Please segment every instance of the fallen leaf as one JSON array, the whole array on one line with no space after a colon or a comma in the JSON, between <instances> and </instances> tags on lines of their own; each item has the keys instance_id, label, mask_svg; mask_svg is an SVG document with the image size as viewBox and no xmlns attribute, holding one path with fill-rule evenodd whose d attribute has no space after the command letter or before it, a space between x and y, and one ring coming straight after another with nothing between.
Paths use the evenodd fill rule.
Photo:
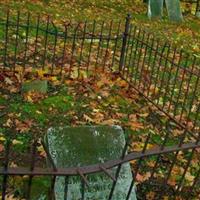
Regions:
<instances>
[{"instance_id":1,"label":"fallen leaf","mask_svg":"<svg viewBox=\"0 0 200 200\"><path fill-rule=\"evenodd\" d=\"M114 119L109 119L104 121L103 120L102 125L114 125L122 123L118 120Z\"/></svg>"},{"instance_id":2,"label":"fallen leaf","mask_svg":"<svg viewBox=\"0 0 200 200\"><path fill-rule=\"evenodd\" d=\"M88 116L89 115L84 114L83 117L86 121L90 123L94 122L93 119Z\"/></svg>"},{"instance_id":3,"label":"fallen leaf","mask_svg":"<svg viewBox=\"0 0 200 200\"><path fill-rule=\"evenodd\" d=\"M1 143L0 146L0 153L4 151L4 147Z\"/></svg>"},{"instance_id":4,"label":"fallen leaf","mask_svg":"<svg viewBox=\"0 0 200 200\"><path fill-rule=\"evenodd\" d=\"M138 173L137 172L136 180L139 182L143 182L149 179L151 175L150 171L149 173L148 171L147 173L142 175Z\"/></svg>"},{"instance_id":5,"label":"fallen leaf","mask_svg":"<svg viewBox=\"0 0 200 200\"><path fill-rule=\"evenodd\" d=\"M11 85L13 84L13 81L8 78L7 76L4 80L6 84Z\"/></svg>"},{"instance_id":6,"label":"fallen leaf","mask_svg":"<svg viewBox=\"0 0 200 200\"><path fill-rule=\"evenodd\" d=\"M24 143L18 140L14 139L12 142L13 145L22 144Z\"/></svg>"}]
</instances>

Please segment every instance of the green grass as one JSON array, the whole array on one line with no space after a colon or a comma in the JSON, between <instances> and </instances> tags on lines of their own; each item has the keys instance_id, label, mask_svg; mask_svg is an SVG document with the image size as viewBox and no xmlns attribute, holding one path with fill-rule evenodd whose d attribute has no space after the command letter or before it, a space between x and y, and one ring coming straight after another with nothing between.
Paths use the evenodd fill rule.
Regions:
<instances>
[{"instance_id":1,"label":"green grass","mask_svg":"<svg viewBox=\"0 0 200 200\"><path fill-rule=\"evenodd\" d=\"M198 42L200 39L200 20L192 16L188 16L184 17L184 22L180 24L169 22L168 18L165 16L162 20L154 21L149 20L146 15L147 9L146 5L138 1L138 3L135 3L131 0L123 1L117 0L119 1L93 0L69 1L60 0L58 1L54 0L48 1L38 1L34 2L26 0L27 1L18 1L10 0L8 2L13 14L14 14L17 9L23 12L30 11L35 14L37 13L44 14L49 14L55 19L57 24L61 24L61 20L67 20L71 19L73 21L95 20L99 21L104 20L108 22L111 20L117 21L121 20L124 21L128 12L132 15L132 23L137 25L152 32L159 37L165 40L167 40L177 45L186 50L195 52L198 56L200 53L200 45ZM1 2L0 7L1 11L6 9L8 4ZM0 16L5 16L4 12L1 12Z\"/></svg>"}]
</instances>

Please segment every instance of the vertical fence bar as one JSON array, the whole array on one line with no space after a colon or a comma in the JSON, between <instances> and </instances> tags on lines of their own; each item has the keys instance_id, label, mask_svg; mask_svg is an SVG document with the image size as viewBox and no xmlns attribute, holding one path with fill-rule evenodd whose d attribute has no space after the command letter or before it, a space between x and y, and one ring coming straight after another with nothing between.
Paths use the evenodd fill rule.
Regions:
<instances>
[{"instance_id":1,"label":"vertical fence bar","mask_svg":"<svg viewBox=\"0 0 200 200\"><path fill-rule=\"evenodd\" d=\"M156 59L159 52L158 48L159 50L160 40L156 40L156 44L157 42L156 46L155 53L153 61L153 65L151 71L150 79L149 82L150 82L149 85L147 92L147 96L151 95L150 90L151 90L151 86L154 73L156 63Z\"/></svg>"},{"instance_id":2,"label":"vertical fence bar","mask_svg":"<svg viewBox=\"0 0 200 200\"><path fill-rule=\"evenodd\" d=\"M40 19L40 15L38 15L37 20L36 30L35 43L34 56L34 62L33 62L35 67L36 65L37 67L36 62L36 56L38 52L37 53L37 49L38 37L39 31Z\"/></svg>"},{"instance_id":3,"label":"vertical fence bar","mask_svg":"<svg viewBox=\"0 0 200 200\"><path fill-rule=\"evenodd\" d=\"M121 52L119 66L119 71L121 71L123 69L124 65L125 57L127 42L129 32L130 24L131 16L129 13L126 18L125 29L125 30L123 34L123 38Z\"/></svg>"},{"instance_id":4,"label":"vertical fence bar","mask_svg":"<svg viewBox=\"0 0 200 200\"><path fill-rule=\"evenodd\" d=\"M133 34L131 40L131 50L128 61L128 65L127 78L129 77L132 81L131 75L132 77L132 73L130 74L129 75L130 71L130 67L134 68L133 67L131 64L131 61L133 53L134 42L137 28L135 25L134 28Z\"/></svg>"},{"instance_id":5,"label":"vertical fence bar","mask_svg":"<svg viewBox=\"0 0 200 200\"><path fill-rule=\"evenodd\" d=\"M157 85L159 80L159 75L162 63L163 57L163 53L164 55L165 50L168 45L169 44L165 43L162 48L162 50L160 54L159 53L160 58L158 64L157 71L155 73L156 76L154 82L154 89L152 93L154 96L156 93L156 89L158 89L159 92L159 89L162 90L160 89L162 88L157 88Z\"/></svg>"},{"instance_id":6,"label":"vertical fence bar","mask_svg":"<svg viewBox=\"0 0 200 200\"><path fill-rule=\"evenodd\" d=\"M120 166L119 164L116 170L115 176L115 180L113 180L113 182L110 193L108 199L109 200L111 200L112 199L116 184L117 184L117 182L120 172L122 165L121 163ZM121 160L122 159L125 157L128 146L128 142L127 141L122 152Z\"/></svg>"},{"instance_id":7,"label":"vertical fence bar","mask_svg":"<svg viewBox=\"0 0 200 200\"><path fill-rule=\"evenodd\" d=\"M7 10L7 16L5 28L5 34L4 49L4 70L7 65L7 55L8 41L8 34L9 22L9 18L10 12L11 11Z\"/></svg>"},{"instance_id":8,"label":"vertical fence bar","mask_svg":"<svg viewBox=\"0 0 200 200\"><path fill-rule=\"evenodd\" d=\"M113 21L110 22L109 34L108 35L106 48L105 53L103 66L103 70L104 72L107 58L108 54L109 56L108 50L109 52L109 47L111 36L112 31Z\"/></svg>"},{"instance_id":9,"label":"vertical fence bar","mask_svg":"<svg viewBox=\"0 0 200 200\"><path fill-rule=\"evenodd\" d=\"M27 60L27 54L28 46L29 32L30 18L30 14L29 12L27 16L26 31L25 46L24 56L23 61L23 70L25 71L26 64Z\"/></svg>"},{"instance_id":10,"label":"vertical fence bar","mask_svg":"<svg viewBox=\"0 0 200 200\"><path fill-rule=\"evenodd\" d=\"M165 88L165 92L163 98L163 102L162 109L164 109L165 105L165 104L167 101L167 97L168 91L170 88L169 87L171 78L174 65L174 61L176 56L177 50L176 46L173 51L173 55L171 64L169 74L167 78L166 87Z\"/></svg>"},{"instance_id":11,"label":"vertical fence bar","mask_svg":"<svg viewBox=\"0 0 200 200\"><path fill-rule=\"evenodd\" d=\"M126 65L128 56L129 49L130 47L130 43L132 32L133 27L130 23L129 33L127 39L127 47L125 53L124 65ZM124 67L122 71L123 71L122 74L125 75L125 73L126 73L126 77L129 75L125 72L129 71L128 70L129 66L128 65Z\"/></svg>"},{"instance_id":12,"label":"vertical fence bar","mask_svg":"<svg viewBox=\"0 0 200 200\"><path fill-rule=\"evenodd\" d=\"M140 168L142 161L143 158L139 158L136 169L133 175L133 178L128 191L126 198L126 200L129 200L130 198L131 193L134 186L135 181L137 177L138 172ZM150 133L149 133L145 142L144 146L142 150L143 155L144 154L146 150L151 136Z\"/></svg>"},{"instance_id":13,"label":"vertical fence bar","mask_svg":"<svg viewBox=\"0 0 200 200\"><path fill-rule=\"evenodd\" d=\"M178 104L180 104L180 99L182 90L183 82L186 80L184 80L186 72L187 64L189 59L189 55L187 55L187 59L186 59L184 67L183 65L184 69L183 67L183 73L182 73L180 85L178 89L178 94L174 109L173 115L175 116L173 117L176 117L176 113L178 108Z\"/></svg>"},{"instance_id":14,"label":"vertical fence bar","mask_svg":"<svg viewBox=\"0 0 200 200\"><path fill-rule=\"evenodd\" d=\"M35 164L36 151L37 145L37 141L34 141L32 147L31 163L30 170L32 172L34 170ZM32 182L34 176L32 174L29 178L28 184L27 199L27 200L31 199L31 195L29 194L31 194L31 190Z\"/></svg>"},{"instance_id":15,"label":"vertical fence bar","mask_svg":"<svg viewBox=\"0 0 200 200\"><path fill-rule=\"evenodd\" d=\"M84 200L85 198L85 184L84 180L81 180L81 200Z\"/></svg>"},{"instance_id":16,"label":"vertical fence bar","mask_svg":"<svg viewBox=\"0 0 200 200\"><path fill-rule=\"evenodd\" d=\"M168 48L167 55L165 59L165 63L163 69L163 73L161 79L159 89L160 87L159 95L158 93L157 105L159 105L160 98L159 97L161 93L162 95L162 90L165 78L165 74L167 66L167 64L170 52L171 47L169 44Z\"/></svg>"},{"instance_id":17,"label":"vertical fence bar","mask_svg":"<svg viewBox=\"0 0 200 200\"><path fill-rule=\"evenodd\" d=\"M96 20L94 20L93 23L92 31L91 40L90 44L88 57L87 64L87 77L89 73L90 60L91 62L90 58L91 60L91 54L93 43L95 30L96 28ZM96 70L96 67L95 68Z\"/></svg>"},{"instance_id":18,"label":"vertical fence bar","mask_svg":"<svg viewBox=\"0 0 200 200\"><path fill-rule=\"evenodd\" d=\"M200 6L200 0L197 0L196 11L195 15L196 14L199 12Z\"/></svg>"},{"instance_id":19,"label":"vertical fence bar","mask_svg":"<svg viewBox=\"0 0 200 200\"><path fill-rule=\"evenodd\" d=\"M170 134L170 130L168 130L167 126L166 129L166 133L163 141L160 148L161 152L163 150L165 146ZM150 179L152 179L154 175L155 172L160 160L161 156L162 155L158 155L154 166L153 167L150 177Z\"/></svg>"},{"instance_id":20,"label":"vertical fence bar","mask_svg":"<svg viewBox=\"0 0 200 200\"><path fill-rule=\"evenodd\" d=\"M44 70L46 58L47 50L48 35L49 29L50 17L48 14L47 19L47 21L45 33L44 49L43 61L42 68Z\"/></svg>"},{"instance_id":21,"label":"vertical fence bar","mask_svg":"<svg viewBox=\"0 0 200 200\"><path fill-rule=\"evenodd\" d=\"M144 45L144 43L143 42L146 35L146 32L143 30L143 31L141 42L139 37L138 40L140 44L141 45L139 49L138 56L136 64L135 78L134 83L135 85L137 82L137 75L139 75L138 72L139 74L140 63L140 59L142 55L142 49Z\"/></svg>"},{"instance_id":22,"label":"vertical fence bar","mask_svg":"<svg viewBox=\"0 0 200 200\"><path fill-rule=\"evenodd\" d=\"M65 64L66 50L66 45L68 34L68 29L66 25L64 25L65 30L64 35L64 43L62 55L62 61L60 75L62 75L63 69Z\"/></svg>"},{"instance_id":23,"label":"vertical fence bar","mask_svg":"<svg viewBox=\"0 0 200 200\"><path fill-rule=\"evenodd\" d=\"M7 171L9 163L9 159L10 149L11 143L10 138L6 141L5 156L4 171L4 172L8 172ZM8 176L6 173L3 177L2 188L2 200L6 200L6 192L7 188Z\"/></svg>"},{"instance_id":24,"label":"vertical fence bar","mask_svg":"<svg viewBox=\"0 0 200 200\"><path fill-rule=\"evenodd\" d=\"M80 70L82 62L83 56L83 50L85 41L87 26L87 21L85 21L84 24L83 36L81 44L81 45L80 49L81 47L79 60L78 71L78 78L80 78Z\"/></svg>"},{"instance_id":25,"label":"vertical fence bar","mask_svg":"<svg viewBox=\"0 0 200 200\"><path fill-rule=\"evenodd\" d=\"M54 188L55 186L56 176L54 175L51 180L51 184L49 194L49 200L55 200Z\"/></svg>"},{"instance_id":26,"label":"vertical fence bar","mask_svg":"<svg viewBox=\"0 0 200 200\"><path fill-rule=\"evenodd\" d=\"M145 51L142 64L141 70L140 75L141 73L139 81L139 89L143 78L142 75L143 77L143 71L145 64L146 57L147 53L148 45L145 45L145 50L143 51ZM147 43L148 44L150 36L149 32L147 35L147 41L146 39Z\"/></svg>"},{"instance_id":27,"label":"vertical fence bar","mask_svg":"<svg viewBox=\"0 0 200 200\"><path fill-rule=\"evenodd\" d=\"M178 193L179 195L179 191L184 180L184 178L186 174L192 160L192 158L195 152L195 148L193 148L191 153L190 154L188 159L187 157L187 163L183 173L180 180L175 192L175 197ZM198 112L200 111L200 105L199 103L197 111L195 116L194 123L192 130L193 131L196 125L197 120L198 116ZM198 144L200 140L200 135L199 135L195 143ZM186 132L184 137L183 135L184 139L186 136Z\"/></svg>"},{"instance_id":28,"label":"vertical fence bar","mask_svg":"<svg viewBox=\"0 0 200 200\"><path fill-rule=\"evenodd\" d=\"M20 11L18 11L17 14L17 20L16 29L16 33L15 38L16 36L15 40L15 44L14 57L13 71L15 72L16 63L17 61L17 57L18 43L19 33L19 29L20 15Z\"/></svg>"},{"instance_id":29,"label":"vertical fence bar","mask_svg":"<svg viewBox=\"0 0 200 200\"><path fill-rule=\"evenodd\" d=\"M186 104L186 103L189 93L191 87L190 86L192 77L195 64L196 60L196 57L194 57L192 65L191 71L189 75L189 79L187 83L187 87L185 93L183 102L181 110L180 119L179 117L179 122L183 121L182 120L183 115ZM196 93L196 90L195 91Z\"/></svg>"},{"instance_id":30,"label":"vertical fence bar","mask_svg":"<svg viewBox=\"0 0 200 200\"><path fill-rule=\"evenodd\" d=\"M73 41L71 51L70 65L69 76L70 78L72 71L74 59L73 61L74 58L74 55L76 47L77 32L79 27L79 24L77 24L77 25L74 29Z\"/></svg>"},{"instance_id":31,"label":"vertical fence bar","mask_svg":"<svg viewBox=\"0 0 200 200\"><path fill-rule=\"evenodd\" d=\"M200 70L199 70L197 78L195 82L194 87L193 93L190 104L189 111L187 117L186 121L187 119L187 123L188 123L190 119L190 115L192 114L192 110L194 103L196 95L195 91L199 90L198 89L199 82L200 78Z\"/></svg>"},{"instance_id":32,"label":"vertical fence bar","mask_svg":"<svg viewBox=\"0 0 200 200\"><path fill-rule=\"evenodd\" d=\"M190 188L187 195L186 196L189 200L190 198L190 196L193 190L193 188L194 190L196 185L199 181L200 173L200 169L199 169L195 177L191 187Z\"/></svg>"},{"instance_id":33,"label":"vertical fence bar","mask_svg":"<svg viewBox=\"0 0 200 200\"><path fill-rule=\"evenodd\" d=\"M146 74L147 72L146 77L147 88L147 92L148 94L148 89L149 87L150 90L150 86L148 87L148 83L149 84L150 84L150 80L149 73L151 69L151 63L152 53L154 50L153 51L154 47L155 39L153 36L152 41L149 47L150 52L149 55L147 63L147 67ZM146 84L144 84L143 91L144 91L146 87L145 86Z\"/></svg>"},{"instance_id":34,"label":"vertical fence bar","mask_svg":"<svg viewBox=\"0 0 200 200\"><path fill-rule=\"evenodd\" d=\"M131 73L131 81L135 80L134 79L133 76L134 72L134 68L135 70L137 66L135 66L135 61L137 56L137 52L139 44L139 40L141 33L141 29L139 28L140 29L135 31L138 33L136 38L134 35L133 39L134 38L136 42L135 46L134 55L132 59L132 65L131 63L132 68Z\"/></svg>"},{"instance_id":35,"label":"vertical fence bar","mask_svg":"<svg viewBox=\"0 0 200 200\"><path fill-rule=\"evenodd\" d=\"M180 67L182 58L183 50L181 50L179 59L178 64L176 67L175 77L174 78L172 91L170 97L170 99L168 107L167 112L169 112L172 105L174 93L176 88L176 85L178 77L179 70L181 66Z\"/></svg>"},{"instance_id":36,"label":"vertical fence bar","mask_svg":"<svg viewBox=\"0 0 200 200\"><path fill-rule=\"evenodd\" d=\"M53 23L55 33L54 34L55 36L54 40L53 55L52 59L51 63L52 61L51 70L51 76L53 74L54 70L55 63L56 53L57 44L58 36L58 30L56 26L53 22L52 20L52 25Z\"/></svg>"},{"instance_id":37,"label":"vertical fence bar","mask_svg":"<svg viewBox=\"0 0 200 200\"><path fill-rule=\"evenodd\" d=\"M113 68L115 61L115 59L117 47L118 42L120 33L121 21L119 21L117 31L115 42L113 53L112 59L111 68Z\"/></svg>"},{"instance_id":38,"label":"vertical fence bar","mask_svg":"<svg viewBox=\"0 0 200 200\"><path fill-rule=\"evenodd\" d=\"M97 69L97 68L99 57L100 51L102 40L103 35L104 23L105 23L103 20L101 27L100 35L99 36L99 40L97 52L96 59L95 68L95 72Z\"/></svg>"},{"instance_id":39,"label":"vertical fence bar","mask_svg":"<svg viewBox=\"0 0 200 200\"><path fill-rule=\"evenodd\" d=\"M67 200L68 194L68 190L69 180L69 176L67 176L65 177L65 181L64 194L64 200Z\"/></svg>"}]
</instances>

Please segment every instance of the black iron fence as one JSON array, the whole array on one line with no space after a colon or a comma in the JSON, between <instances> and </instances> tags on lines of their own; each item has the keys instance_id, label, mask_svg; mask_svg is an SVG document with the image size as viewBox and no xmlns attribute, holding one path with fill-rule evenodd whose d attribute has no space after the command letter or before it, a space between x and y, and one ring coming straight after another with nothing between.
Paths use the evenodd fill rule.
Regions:
<instances>
[{"instance_id":1,"label":"black iron fence","mask_svg":"<svg viewBox=\"0 0 200 200\"><path fill-rule=\"evenodd\" d=\"M168 43L158 40L151 34L137 27L129 21L131 16L127 16L126 23L116 22L86 22L76 23L72 21L56 23L49 17L39 16L35 18L28 14L26 18L19 13L14 16L8 12L6 18L2 18L0 24L0 61L1 71L24 72L31 69L42 69L49 75L54 75L67 78L85 78L96 75L97 70L109 70L118 75L129 84L130 88L135 90L148 104L152 105L152 110L158 114L159 118L167 117L164 128L156 128L154 132L149 132L140 140L133 142L141 145L141 151L136 151L132 145L133 141L132 136L128 138L121 158L90 166L66 168L46 168L37 154L38 139L33 139L28 149L28 153L17 155L12 151L12 141L14 137L11 130L4 142L5 150L1 158L0 174L2 183L0 189L2 199L6 199L6 196L15 185L13 177L27 177L26 188L24 199L31 199L30 195L32 188L32 183L36 177L50 176L49 192L49 199L54 199L54 188L56 177L66 176L65 189L67 195L68 176L79 176L82 181L82 200L88 183L87 176L94 173L102 172L108 175L113 182L108 199L112 199L113 194L118 178L121 167L127 162L131 162L133 167L133 179L129 187L126 199L128 199L135 184L138 188L138 199L145 199L144 195L149 188L157 194L152 199L163 198L168 195L172 199L178 199L199 198L200 170L199 150L200 144L199 130L200 124L200 95L199 84L200 72L199 68L200 62L197 57L186 53ZM16 156L20 159L25 159L27 164L22 163L15 167L12 163ZM147 178L139 180L137 174L148 174ZM114 178L108 169L117 168ZM172 181L176 173L180 174L177 181ZM155 136L160 137L158 141Z\"/></svg>"},{"instance_id":2,"label":"black iron fence","mask_svg":"<svg viewBox=\"0 0 200 200\"><path fill-rule=\"evenodd\" d=\"M182 0L182 2L186 3L195 4L196 8L195 11L196 15L198 11L199 12L200 1L198 0L190 0L192 1L188 0Z\"/></svg>"}]
</instances>

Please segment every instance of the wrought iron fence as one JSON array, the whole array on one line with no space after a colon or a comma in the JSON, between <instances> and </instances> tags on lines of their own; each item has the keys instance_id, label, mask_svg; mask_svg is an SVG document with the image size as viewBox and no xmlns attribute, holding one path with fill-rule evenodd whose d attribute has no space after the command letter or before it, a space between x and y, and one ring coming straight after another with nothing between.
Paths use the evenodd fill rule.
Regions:
<instances>
[{"instance_id":1,"label":"wrought iron fence","mask_svg":"<svg viewBox=\"0 0 200 200\"><path fill-rule=\"evenodd\" d=\"M186 0L182 0L182 2L186 3L195 4L196 6L196 7L195 11L196 15L199 10L200 1L198 0L192 0L194 1Z\"/></svg>"},{"instance_id":2,"label":"wrought iron fence","mask_svg":"<svg viewBox=\"0 0 200 200\"><path fill-rule=\"evenodd\" d=\"M66 193L67 195L68 176L79 176L82 181L82 199L85 199L86 185L90 185L87 178L90 174L102 172L108 175L112 181L112 185L108 199L112 199L113 194L118 178L121 167L128 162L132 162L133 178L129 187L126 199L130 199L131 191L136 183L138 190L138 199L146 199L145 194L149 188L157 193L153 198L163 198L167 195L172 199L180 198L185 199L192 198L199 199L200 162L199 155L200 139L199 135L200 115L200 104L199 100L200 96L199 83L200 73L199 66L200 62L197 57L186 53L168 43L159 40L153 35L139 28L130 22L130 16L127 16L125 24L120 22L86 22L76 23L72 21L64 22L57 26L50 17L39 16L35 18L28 14L26 18L19 13L14 16L7 12L6 18L2 17L0 25L0 41L1 45L0 54L0 61L1 71L27 71L29 67L46 70L46 74L61 76L65 78L85 78L91 76L96 76L96 69L109 70L118 75L129 84L130 88L134 89L148 104L152 105L152 109L161 119L163 115L167 117L164 128L156 128L154 132L149 132L143 136L143 140L133 141L141 145L141 151L136 151L132 145L132 136L128 138L121 158L89 166L60 169L55 167L47 168L37 154L38 138L33 138L26 153L17 155L12 148L12 141L15 137L10 129L5 142L5 154L1 155L0 174L2 181L0 189L2 193L2 200L6 199L7 194L13 186L12 177L28 176L28 180L26 184L27 189L24 195L24 199L31 199L30 195L33 181L36 177L50 177L49 194L49 199L54 199L54 188L56 177L65 176ZM26 165L23 161L17 166L12 166L12 162L16 157L26 160ZM179 170L179 177L174 184L168 184L174 177L174 169ZM138 173L146 173L150 175L144 180L137 180ZM108 169L117 168L114 178ZM174 134L174 126L179 133ZM155 135L159 136L159 140L155 140ZM192 177L189 182L186 176ZM157 147L152 149L151 144Z\"/></svg>"}]
</instances>

